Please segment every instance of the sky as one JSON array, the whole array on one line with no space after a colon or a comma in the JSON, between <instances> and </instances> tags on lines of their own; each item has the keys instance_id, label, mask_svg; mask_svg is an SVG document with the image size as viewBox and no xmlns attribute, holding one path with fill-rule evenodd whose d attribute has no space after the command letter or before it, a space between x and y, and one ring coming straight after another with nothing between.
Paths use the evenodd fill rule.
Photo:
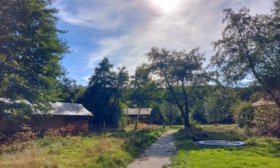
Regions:
<instances>
[{"instance_id":1,"label":"sky","mask_svg":"<svg viewBox=\"0 0 280 168\"><path fill-rule=\"evenodd\" d=\"M200 47L200 52L205 54L206 59L209 60L214 51L211 43L220 38L224 27L222 20L224 16L223 9L230 8L236 11L243 7L249 7L252 15L270 13L271 9L273 5L272 0L177 0L58 0L52 5L60 11L57 15L59 19L57 27L60 29L69 31L60 37L65 40L70 48L71 53L65 55L62 64L68 71L67 76L76 80L78 84L87 86L88 82L88 78L93 74L95 69L104 57L107 57L115 70L119 67L125 66L128 70L131 76L134 72L136 67L147 61L146 53L150 51L151 47L156 47L179 51L184 50L188 51L196 47Z\"/></svg>"}]
</instances>

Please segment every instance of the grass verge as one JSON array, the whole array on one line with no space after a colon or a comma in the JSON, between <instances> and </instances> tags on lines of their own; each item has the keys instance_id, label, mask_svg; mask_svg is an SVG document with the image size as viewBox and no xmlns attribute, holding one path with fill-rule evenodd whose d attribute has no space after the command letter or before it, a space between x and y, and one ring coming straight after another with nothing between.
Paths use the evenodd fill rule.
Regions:
<instances>
[{"instance_id":1,"label":"grass verge","mask_svg":"<svg viewBox=\"0 0 280 168\"><path fill-rule=\"evenodd\" d=\"M5 146L2 145L0 149L0 168L11 167L50 167L54 168L61 167L76 167L113 168L117 168L126 167L131 162L148 146L156 140L163 131L162 129L151 129L147 128L144 130L119 132L108 132L106 139L103 134L99 132L91 133L85 135L61 137L48 137L27 142L10 144Z\"/></svg>"},{"instance_id":2,"label":"grass verge","mask_svg":"<svg viewBox=\"0 0 280 168\"><path fill-rule=\"evenodd\" d=\"M208 125L199 127L186 130L180 130L175 136L177 141L176 145L177 149L176 155L173 156L172 160L173 162L172 167L175 168L246 168L279 168L280 164L280 140L272 138L264 137L248 137L244 135L242 130L237 128L232 125L223 125L213 126ZM220 147L198 146L195 142L199 140L205 140L207 139L217 139L236 140L240 140L245 141L246 145L239 147Z\"/></svg>"}]
</instances>

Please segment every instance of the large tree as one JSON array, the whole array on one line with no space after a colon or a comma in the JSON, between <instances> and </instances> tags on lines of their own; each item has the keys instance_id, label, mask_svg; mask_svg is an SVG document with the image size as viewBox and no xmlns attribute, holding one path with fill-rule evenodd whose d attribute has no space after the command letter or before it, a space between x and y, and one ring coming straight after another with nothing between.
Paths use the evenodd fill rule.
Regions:
<instances>
[{"instance_id":1,"label":"large tree","mask_svg":"<svg viewBox=\"0 0 280 168\"><path fill-rule=\"evenodd\" d=\"M188 93L186 87L195 83L198 84L202 84L206 81L202 72L202 66L204 59L203 55L199 53L199 49L195 48L189 52L184 50L179 52L175 51L171 52L165 49L160 49L153 47L147 54L150 62L151 68L154 73L155 77L161 80L170 92L173 102L180 110L183 121L185 127L191 127L189 120L189 113L190 111L189 106Z\"/></svg>"},{"instance_id":2,"label":"large tree","mask_svg":"<svg viewBox=\"0 0 280 168\"><path fill-rule=\"evenodd\" d=\"M211 58L211 64L217 67L221 74L223 74L226 80L232 82L241 81L249 77L253 78L255 82L262 86L265 92L269 94L272 99L274 100L278 107L280 107L280 28L279 30L280 23L280 1L278 0L274 2L274 8L271 14L263 15L259 15L251 16L248 8L243 8L236 12L231 9L224 10L225 16L223 23L225 23L225 27L221 39L216 41L214 44L216 50L216 54Z\"/></svg>"},{"instance_id":3,"label":"large tree","mask_svg":"<svg viewBox=\"0 0 280 168\"><path fill-rule=\"evenodd\" d=\"M33 105L32 109L41 108L42 103L53 100L55 93L54 88L58 77L64 74L64 70L60 64L60 61L63 57L64 53L68 52L68 48L63 40L58 35L65 32L56 28L57 19L55 16L57 10L48 6L53 2L50 0L0 0L0 72L0 97L4 98L7 100L26 100ZM9 107L2 100L1 109Z\"/></svg>"},{"instance_id":4,"label":"large tree","mask_svg":"<svg viewBox=\"0 0 280 168\"><path fill-rule=\"evenodd\" d=\"M115 74L115 81L113 87L113 101L111 107L112 114L114 114L115 122L119 123L117 125L124 124L126 116L125 116L122 108L122 104L125 100L124 99L124 94L126 90L128 83L129 76L126 67L119 67L117 72Z\"/></svg>"},{"instance_id":5,"label":"large tree","mask_svg":"<svg viewBox=\"0 0 280 168\"><path fill-rule=\"evenodd\" d=\"M140 116L140 112L141 108L147 108L156 97L157 95L158 88L155 82L151 80L150 76L150 70L147 64L141 64L143 65L137 67L134 76L132 76L131 85L132 87L130 91L129 98L129 99L132 103L138 110L138 113L137 118L135 124L135 129L136 131L138 127L138 123Z\"/></svg>"},{"instance_id":6,"label":"large tree","mask_svg":"<svg viewBox=\"0 0 280 168\"><path fill-rule=\"evenodd\" d=\"M94 124L101 124L104 122L111 126L117 127L122 116L121 101L122 95L123 97L123 92L127 84L128 74L125 67L119 68L119 72L112 71L113 66L110 62L108 58L104 58L95 69L94 74L89 78L89 84L85 93L83 97L80 101L85 105L85 107L94 113Z\"/></svg>"}]
</instances>

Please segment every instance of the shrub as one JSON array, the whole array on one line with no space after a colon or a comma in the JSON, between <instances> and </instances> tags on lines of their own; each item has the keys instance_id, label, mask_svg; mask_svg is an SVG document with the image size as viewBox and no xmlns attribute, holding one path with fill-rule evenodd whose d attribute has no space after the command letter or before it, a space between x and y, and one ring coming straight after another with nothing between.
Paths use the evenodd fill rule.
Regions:
<instances>
[{"instance_id":1,"label":"shrub","mask_svg":"<svg viewBox=\"0 0 280 168\"><path fill-rule=\"evenodd\" d=\"M49 128L51 129L47 129L44 133L44 136L51 137L63 136L62 135L60 131L60 128L54 129L56 128Z\"/></svg>"},{"instance_id":2,"label":"shrub","mask_svg":"<svg viewBox=\"0 0 280 168\"><path fill-rule=\"evenodd\" d=\"M253 117L253 108L251 107L251 103L247 102L245 102L240 100L232 106L231 109L233 112L233 117L236 124L240 127L244 127L246 123L248 123L252 121Z\"/></svg>"},{"instance_id":3,"label":"shrub","mask_svg":"<svg viewBox=\"0 0 280 168\"><path fill-rule=\"evenodd\" d=\"M12 135L8 140L10 143L15 142L24 142L33 140L37 139L37 133L33 130L32 129L32 128L27 125L24 124L21 126L22 130L21 132L18 132Z\"/></svg>"},{"instance_id":4,"label":"shrub","mask_svg":"<svg viewBox=\"0 0 280 168\"><path fill-rule=\"evenodd\" d=\"M255 109L254 119L254 123L258 133L261 135L265 135L277 137L280 137L280 110L277 108L273 106L262 106L264 107L259 107Z\"/></svg>"},{"instance_id":5,"label":"shrub","mask_svg":"<svg viewBox=\"0 0 280 168\"><path fill-rule=\"evenodd\" d=\"M79 133L86 132L90 129L89 128L87 124L84 124L81 126L74 124L67 124L66 126L58 128L52 128L48 129L44 132L44 136L56 137L58 136L59 138L59 136L63 137L73 135L78 135Z\"/></svg>"}]
</instances>

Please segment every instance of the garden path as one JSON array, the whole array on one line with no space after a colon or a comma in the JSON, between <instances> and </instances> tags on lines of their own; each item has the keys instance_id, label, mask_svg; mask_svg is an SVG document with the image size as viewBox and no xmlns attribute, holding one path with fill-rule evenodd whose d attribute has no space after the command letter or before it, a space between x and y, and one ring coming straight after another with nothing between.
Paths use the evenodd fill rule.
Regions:
<instances>
[{"instance_id":1,"label":"garden path","mask_svg":"<svg viewBox=\"0 0 280 168\"><path fill-rule=\"evenodd\" d=\"M167 167L169 167L171 163L170 158L170 157L175 151L176 150L174 138L172 134L176 132L178 130L169 130L164 133L164 134L160 136L156 142L154 143L139 156L135 161L130 164L127 168L161 168L165 165Z\"/></svg>"}]
</instances>

